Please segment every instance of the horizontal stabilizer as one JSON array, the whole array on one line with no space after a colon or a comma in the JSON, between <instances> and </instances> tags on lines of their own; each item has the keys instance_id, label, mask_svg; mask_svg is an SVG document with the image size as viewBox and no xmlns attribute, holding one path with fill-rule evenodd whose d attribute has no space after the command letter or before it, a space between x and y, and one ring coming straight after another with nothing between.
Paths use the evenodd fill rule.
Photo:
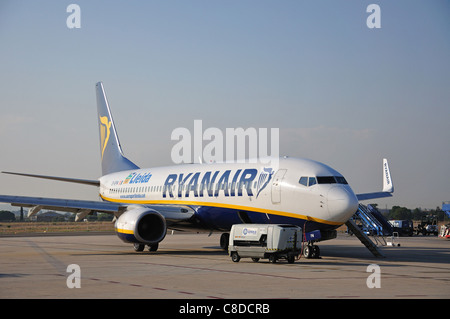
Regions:
<instances>
[{"instance_id":1,"label":"horizontal stabilizer","mask_svg":"<svg viewBox=\"0 0 450 319\"><path fill-rule=\"evenodd\" d=\"M94 186L100 186L100 182L97 180L93 180L79 179L71 178L59 177L42 175L28 174L24 173L6 172L3 171L2 173L7 174L23 176L30 177L45 179L61 181L75 183L84 184Z\"/></svg>"}]
</instances>

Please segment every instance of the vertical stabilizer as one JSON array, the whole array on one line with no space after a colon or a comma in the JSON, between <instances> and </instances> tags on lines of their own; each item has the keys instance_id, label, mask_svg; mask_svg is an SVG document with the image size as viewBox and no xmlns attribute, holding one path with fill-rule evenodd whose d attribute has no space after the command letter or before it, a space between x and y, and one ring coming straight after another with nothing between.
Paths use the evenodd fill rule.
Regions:
<instances>
[{"instance_id":1,"label":"vertical stabilizer","mask_svg":"<svg viewBox=\"0 0 450 319\"><path fill-rule=\"evenodd\" d=\"M393 184L391 175L387 159L385 157L383 160L383 192L393 193L394 191L394 186Z\"/></svg>"},{"instance_id":2,"label":"vertical stabilizer","mask_svg":"<svg viewBox=\"0 0 450 319\"><path fill-rule=\"evenodd\" d=\"M123 154L113 119L103 86L103 82L98 82L96 85L97 105L98 113L98 119L100 134L100 145L102 169L102 174L105 175L120 171L138 169L139 167L126 158Z\"/></svg>"}]
</instances>

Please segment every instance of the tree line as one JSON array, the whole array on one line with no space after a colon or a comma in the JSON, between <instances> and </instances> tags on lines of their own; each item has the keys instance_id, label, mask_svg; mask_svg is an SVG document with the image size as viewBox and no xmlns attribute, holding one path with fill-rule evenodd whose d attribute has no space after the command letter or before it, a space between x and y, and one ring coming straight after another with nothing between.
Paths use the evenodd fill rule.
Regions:
<instances>
[{"instance_id":1,"label":"tree line","mask_svg":"<svg viewBox=\"0 0 450 319\"><path fill-rule=\"evenodd\" d=\"M438 206L436 209L428 210L423 210L420 208L416 208L412 210L408 208L399 206L394 206L386 213L383 215L389 220L421 220L429 216L435 216L438 221L444 221L447 217L445 213Z\"/></svg>"}]
</instances>

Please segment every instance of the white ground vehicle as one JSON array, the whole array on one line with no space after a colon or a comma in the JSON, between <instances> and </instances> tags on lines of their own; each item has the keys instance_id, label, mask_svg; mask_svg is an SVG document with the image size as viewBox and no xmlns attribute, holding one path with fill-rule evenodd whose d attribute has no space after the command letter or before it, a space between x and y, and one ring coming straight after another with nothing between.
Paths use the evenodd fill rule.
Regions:
<instances>
[{"instance_id":1,"label":"white ground vehicle","mask_svg":"<svg viewBox=\"0 0 450 319\"><path fill-rule=\"evenodd\" d=\"M440 232L439 237L442 238L449 238L450 240L450 224L446 224L448 225L442 225L440 229Z\"/></svg>"},{"instance_id":2,"label":"white ground vehicle","mask_svg":"<svg viewBox=\"0 0 450 319\"><path fill-rule=\"evenodd\" d=\"M299 226L279 224L237 224L232 226L230 233L228 250L232 260L237 263L243 257L248 257L257 262L261 258L268 258L270 262L274 263L279 259L286 259L289 263L293 263L297 256L301 255L302 239L302 230Z\"/></svg>"}]
</instances>

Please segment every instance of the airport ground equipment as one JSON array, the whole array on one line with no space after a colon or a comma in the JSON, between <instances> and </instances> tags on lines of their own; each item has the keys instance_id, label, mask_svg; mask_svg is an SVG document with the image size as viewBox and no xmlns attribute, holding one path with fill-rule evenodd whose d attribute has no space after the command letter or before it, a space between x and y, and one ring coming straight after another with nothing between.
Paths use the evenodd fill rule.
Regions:
<instances>
[{"instance_id":1,"label":"airport ground equipment","mask_svg":"<svg viewBox=\"0 0 450 319\"><path fill-rule=\"evenodd\" d=\"M393 232L392 236L387 238L386 243L387 246L398 247L400 247L399 238L399 233L397 232Z\"/></svg>"},{"instance_id":2,"label":"airport ground equipment","mask_svg":"<svg viewBox=\"0 0 450 319\"><path fill-rule=\"evenodd\" d=\"M398 233L399 236L412 236L414 232L413 221L411 220L389 220L389 222L392 226L394 232Z\"/></svg>"},{"instance_id":3,"label":"airport ground equipment","mask_svg":"<svg viewBox=\"0 0 450 319\"><path fill-rule=\"evenodd\" d=\"M387 220L374 206L370 205L366 206L359 203L358 209L352 218L355 222L367 235L380 236L387 236L392 235L393 230L391 224Z\"/></svg>"},{"instance_id":4,"label":"airport ground equipment","mask_svg":"<svg viewBox=\"0 0 450 319\"><path fill-rule=\"evenodd\" d=\"M383 253L379 250L378 246L372 242L372 241L362 229L357 225L353 219L349 219L346 223L346 225L351 232L368 248L375 257L385 257Z\"/></svg>"},{"instance_id":5,"label":"airport ground equipment","mask_svg":"<svg viewBox=\"0 0 450 319\"><path fill-rule=\"evenodd\" d=\"M450 201L446 201L448 202L443 202L442 207L442 212L443 210L450 219Z\"/></svg>"},{"instance_id":6,"label":"airport ground equipment","mask_svg":"<svg viewBox=\"0 0 450 319\"><path fill-rule=\"evenodd\" d=\"M422 217L421 222L416 226L415 231L416 235L420 235L421 234L425 236L428 235L433 235L437 236L438 235L437 216L433 215L430 215Z\"/></svg>"},{"instance_id":7,"label":"airport ground equipment","mask_svg":"<svg viewBox=\"0 0 450 319\"><path fill-rule=\"evenodd\" d=\"M255 263L262 258L268 258L270 262L274 263L279 259L285 259L292 264L301 253L302 241L302 230L299 226L279 224L236 224L232 226L229 237L229 243L228 248L229 254L233 262L239 262L241 258L251 258Z\"/></svg>"},{"instance_id":8,"label":"airport ground equipment","mask_svg":"<svg viewBox=\"0 0 450 319\"><path fill-rule=\"evenodd\" d=\"M450 239L450 224L446 224L448 225L442 225L440 229L439 237L441 238L445 238Z\"/></svg>"},{"instance_id":9,"label":"airport ground equipment","mask_svg":"<svg viewBox=\"0 0 450 319\"><path fill-rule=\"evenodd\" d=\"M441 238L445 238L450 239L450 224L445 224L447 225L442 225L440 229L439 236ZM444 211L446 215L450 218L450 201L447 201L442 203L442 211Z\"/></svg>"},{"instance_id":10,"label":"airport ground equipment","mask_svg":"<svg viewBox=\"0 0 450 319\"><path fill-rule=\"evenodd\" d=\"M373 217L377 219L377 220L382 226L382 231L384 236L388 236L392 234L394 231L391 225L385 216L373 205L369 204L368 206L367 204L367 208Z\"/></svg>"}]
</instances>

